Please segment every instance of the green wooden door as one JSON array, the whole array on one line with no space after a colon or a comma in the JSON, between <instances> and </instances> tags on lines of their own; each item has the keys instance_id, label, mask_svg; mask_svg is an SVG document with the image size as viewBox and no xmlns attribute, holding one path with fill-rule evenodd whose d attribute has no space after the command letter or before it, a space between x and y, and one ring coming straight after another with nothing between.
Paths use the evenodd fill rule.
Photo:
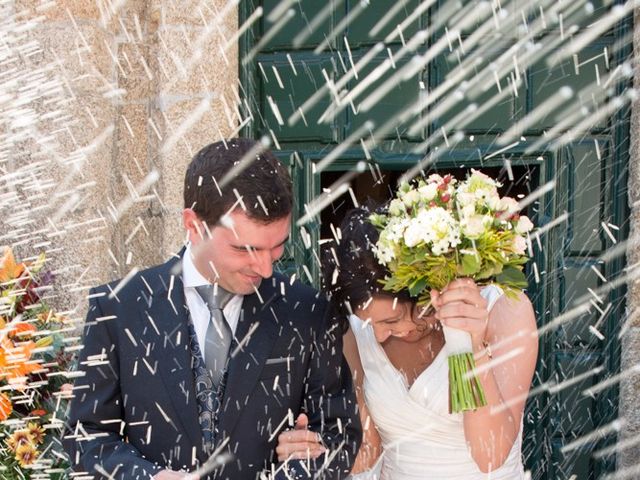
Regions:
<instances>
[{"instance_id":1,"label":"green wooden door","mask_svg":"<svg viewBox=\"0 0 640 480\"><path fill-rule=\"evenodd\" d=\"M332 235L330 222L339 222L341 213L370 196L384 200L400 175L426 159L424 169L462 174L470 168L480 168L500 177L512 194L525 196L543 186L543 194L528 205L527 212L545 232L534 239L534 258L528 268L531 296L541 331L540 354L532 393L525 417L524 456L533 479L596 479L615 467L615 458L605 450L617 438L611 424L617 417L617 384L602 383L619 372L619 334L623 319L625 290L616 280L624 269L624 256L605 254L628 236L627 182L629 110L622 108L596 118L606 100L622 93L627 83L607 80L613 72L621 72L631 53L629 43L630 18L624 18L581 50L555 62L569 42L563 38L580 34L611 11L600 2L592 2L553 17L554 2L540 2L540 10L523 12L522 22L501 30L499 37L489 28L476 45L472 41L480 28L501 12L481 10L490 2L422 2L415 0L341 0L315 1L244 0L240 7L241 26L260 6L264 11L241 38L241 92L245 101L243 115L252 117L246 135L271 137L276 153L292 170L298 203L295 218L300 218L347 173L365 164L364 171L351 175L350 190L329 199L321 214L295 230L281 268L309 282L317 282L319 242ZM496 81L467 86L464 81L504 55L542 20L548 29L533 39L530 54L512 59L527 64ZM545 135L564 122L566 132L588 116L594 120L585 131L550 146ZM545 107L545 115L538 115L506 144L497 139L538 107ZM410 55L397 55L423 30L425 39ZM373 97L390 77L403 71L402 81ZM454 37L447 25L466 18L467 28ZM322 173L317 171L320 162L337 149L340 153ZM556 108L548 103L566 93L569 86L573 97ZM432 59L417 67L415 56L437 50ZM468 74L455 80L456 73L467 64ZM508 8L516 9L527 2L513 1ZM465 88L466 94L456 98L457 87ZM460 56L460 43L471 49ZM421 101L423 107L415 114L409 114ZM449 91L444 88L453 79L455 84Z\"/></svg>"}]
</instances>

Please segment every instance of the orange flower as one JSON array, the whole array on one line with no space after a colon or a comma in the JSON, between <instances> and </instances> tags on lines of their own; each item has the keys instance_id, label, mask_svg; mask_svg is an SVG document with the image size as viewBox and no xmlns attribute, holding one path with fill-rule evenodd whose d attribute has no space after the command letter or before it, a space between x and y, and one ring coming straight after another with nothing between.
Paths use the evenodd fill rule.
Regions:
<instances>
[{"instance_id":1,"label":"orange flower","mask_svg":"<svg viewBox=\"0 0 640 480\"><path fill-rule=\"evenodd\" d=\"M27 425L27 430L30 435L35 443L39 444L43 443L45 435L45 431L38 423L34 422L28 422Z\"/></svg>"},{"instance_id":2,"label":"orange flower","mask_svg":"<svg viewBox=\"0 0 640 480\"><path fill-rule=\"evenodd\" d=\"M0 421L6 420L12 411L12 404L10 398L4 393L0 393Z\"/></svg>"},{"instance_id":3,"label":"orange flower","mask_svg":"<svg viewBox=\"0 0 640 480\"><path fill-rule=\"evenodd\" d=\"M31 360L32 350L37 347L33 341L23 342L15 345L9 340L5 340L0 347L0 380L7 380L11 383L17 383L11 381L17 379L19 383L29 374L42 368L39 362Z\"/></svg>"},{"instance_id":4,"label":"orange flower","mask_svg":"<svg viewBox=\"0 0 640 480\"><path fill-rule=\"evenodd\" d=\"M15 453L19 447L24 445L33 443L33 439L29 431L25 429L16 430L5 442L10 450Z\"/></svg>"},{"instance_id":5,"label":"orange flower","mask_svg":"<svg viewBox=\"0 0 640 480\"><path fill-rule=\"evenodd\" d=\"M4 254L0 260L0 283L7 282L11 280L19 278L25 270L25 266L23 263L17 264L15 258L11 249L5 246Z\"/></svg>"},{"instance_id":6,"label":"orange flower","mask_svg":"<svg viewBox=\"0 0 640 480\"><path fill-rule=\"evenodd\" d=\"M17 337L20 339L25 339L30 337L32 333L36 332L37 330L33 324L24 322L17 322L9 324L8 329L8 334L9 338Z\"/></svg>"},{"instance_id":7,"label":"orange flower","mask_svg":"<svg viewBox=\"0 0 640 480\"><path fill-rule=\"evenodd\" d=\"M25 444L21 445L16 449L15 456L19 463L21 467L26 467L32 464L37 460L39 453L35 446L29 442Z\"/></svg>"},{"instance_id":8,"label":"orange flower","mask_svg":"<svg viewBox=\"0 0 640 480\"><path fill-rule=\"evenodd\" d=\"M41 417L47 414L46 410L42 409L37 409L30 412L30 416L39 416Z\"/></svg>"}]
</instances>

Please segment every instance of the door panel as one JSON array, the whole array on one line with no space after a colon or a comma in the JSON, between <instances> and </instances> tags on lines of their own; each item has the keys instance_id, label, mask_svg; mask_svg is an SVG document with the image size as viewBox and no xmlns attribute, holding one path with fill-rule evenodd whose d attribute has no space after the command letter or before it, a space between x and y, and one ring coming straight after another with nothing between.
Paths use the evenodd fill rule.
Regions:
<instances>
[{"instance_id":1,"label":"door panel","mask_svg":"<svg viewBox=\"0 0 640 480\"><path fill-rule=\"evenodd\" d=\"M332 0L328 2L304 0L289 2L296 14L241 71L241 86L254 119L245 132L246 136L273 135L278 139L277 154L291 167L296 197L296 219L304 215L306 207L361 161L368 169L351 180L351 192L334 199L311 223L294 228L282 268L308 282L318 282L319 241L332 235L331 228L355 202L362 203L372 196L381 202L389 198L399 176L417 162L435 153L436 161L425 165L425 171L451 172L460 176L473 167L504 180L505 193L524 196L551 181L556 186L528 206L526 211L540 227L556 222L534 241L534 256L527 268L530 295L540 328L561 317L569 319L541 336L538 362L531 396L524 417L523 457L535 480L599 479L615 468L615 456L594 456L595 452L615 441L615 435L598 436L578 447L573 443L617 418L617 384L592 392L588 391L619 372L619 329L624 310L624 287L606 288L622 273L625 265L623 256L602 261L601 254L628 236L628 206L626 202L629 111L603 119L551 151L545 141L546 133L573 112L587 112L568 123L568 129L593 113L594 98L609 98L620 93L620 83L601 89L603 79L631 56L630 48L620 47L620 41L628 37L631 23L628 18L567 60L552 65L549 61L559 50L553 50L520 73L520 85L473 120L455 125L439 142L423 143L454 118L466 120L465 109L473 101L480 107L495 99L502 89L514 89L508 79L465 90L475 96L451 99L460 82L418 114L375 138L367 131L347 145L340 144L371 120L377 128L431 96L463 61L447 49L413 76L396 85L366 112L357 107L411 59L410 53L362 92L353 105L347 104L330 122L317 122L331 103L355 90L368 75L394 53L420 29L429 28L429 39L415 51L420 56L446 34L441 20L472 11L476 20L483 18L474 1L452 2L440 0L416 17L416 21L388 42L357 75L331 91L359 60L424 3L416 0L370 0L365 8L358 0ZM241 56L247 54L279 19L268 17L281 4L280 0L243 0L240 11L240 24L260 5L265 15L242 38ZM478 48L486 55L485 66L519 40L535 19L522 17L524 21L496 40L493 31L487 31ZM591 25L603 17L612 6L598 1L574 10L562 25ZM545 108L505 150L497 136L541 107ZM339 145L342 153L321 173L316 173L316 165ZM310 98L317 100L297 123L289 126L288 119ZM565 86L573 90L572 99L553 105L546 103ZM324 21L298 45L293 42L325 11ZM459 38L452 39L452 46L472 35L477 25L471 20ZM558 19L548 15L550 35L563 36ZM407 130L426 115L431 115L412 137ZM393 18L377 32L373 29L388 11ZM344 20L354 17L342 32L332 36L332 30ZM327 38L331 38L320 54L312 51ZM573 317L571 311L582 304L589 307ZM269 100L277 106L283 120L281 125ZM434 115L445 100L453 105ZM464 132L457 144L453 142L454 131ZM509 3L509 9L528 3L518 0Z\"/></svg>"}]
</instances>

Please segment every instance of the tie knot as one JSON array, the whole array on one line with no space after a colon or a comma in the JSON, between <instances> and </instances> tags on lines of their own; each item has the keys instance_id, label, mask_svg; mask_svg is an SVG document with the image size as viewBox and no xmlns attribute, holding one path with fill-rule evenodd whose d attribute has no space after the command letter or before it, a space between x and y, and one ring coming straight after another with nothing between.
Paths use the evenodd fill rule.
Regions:
<instances>
[{"instance_id":1,"label":"tie knot","mask_svg":"<svg viewBox=\"0 0 640 480\"><path fill-rule=\"evenodd\" d=\"M227 291L218 285L215 288L214 285L201 285L201 286L194 287L209 308L216 308L222 310L233 296L232 293Z\"/></svg>"}]
</instances>

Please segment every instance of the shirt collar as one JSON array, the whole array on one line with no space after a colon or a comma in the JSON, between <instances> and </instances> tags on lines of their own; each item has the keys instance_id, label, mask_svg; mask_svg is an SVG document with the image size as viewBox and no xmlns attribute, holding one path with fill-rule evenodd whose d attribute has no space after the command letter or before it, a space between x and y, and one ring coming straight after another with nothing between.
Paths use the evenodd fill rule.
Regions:
<instances>
[{"instance_id":1,"label":"shirt collar","mask_svg":"<svg viewBox=\"0 0 640 480\"><path fill-rule=\"evenodd\" d=\"M203 285L208 285L210 284L206 278L198 271L193 262L191 254L191 246L189 242L186 247L182 260L183 264L183 268L182 272L183 278L183 283L185 287L195 287Z\"/></svg>"}]
</instances>

